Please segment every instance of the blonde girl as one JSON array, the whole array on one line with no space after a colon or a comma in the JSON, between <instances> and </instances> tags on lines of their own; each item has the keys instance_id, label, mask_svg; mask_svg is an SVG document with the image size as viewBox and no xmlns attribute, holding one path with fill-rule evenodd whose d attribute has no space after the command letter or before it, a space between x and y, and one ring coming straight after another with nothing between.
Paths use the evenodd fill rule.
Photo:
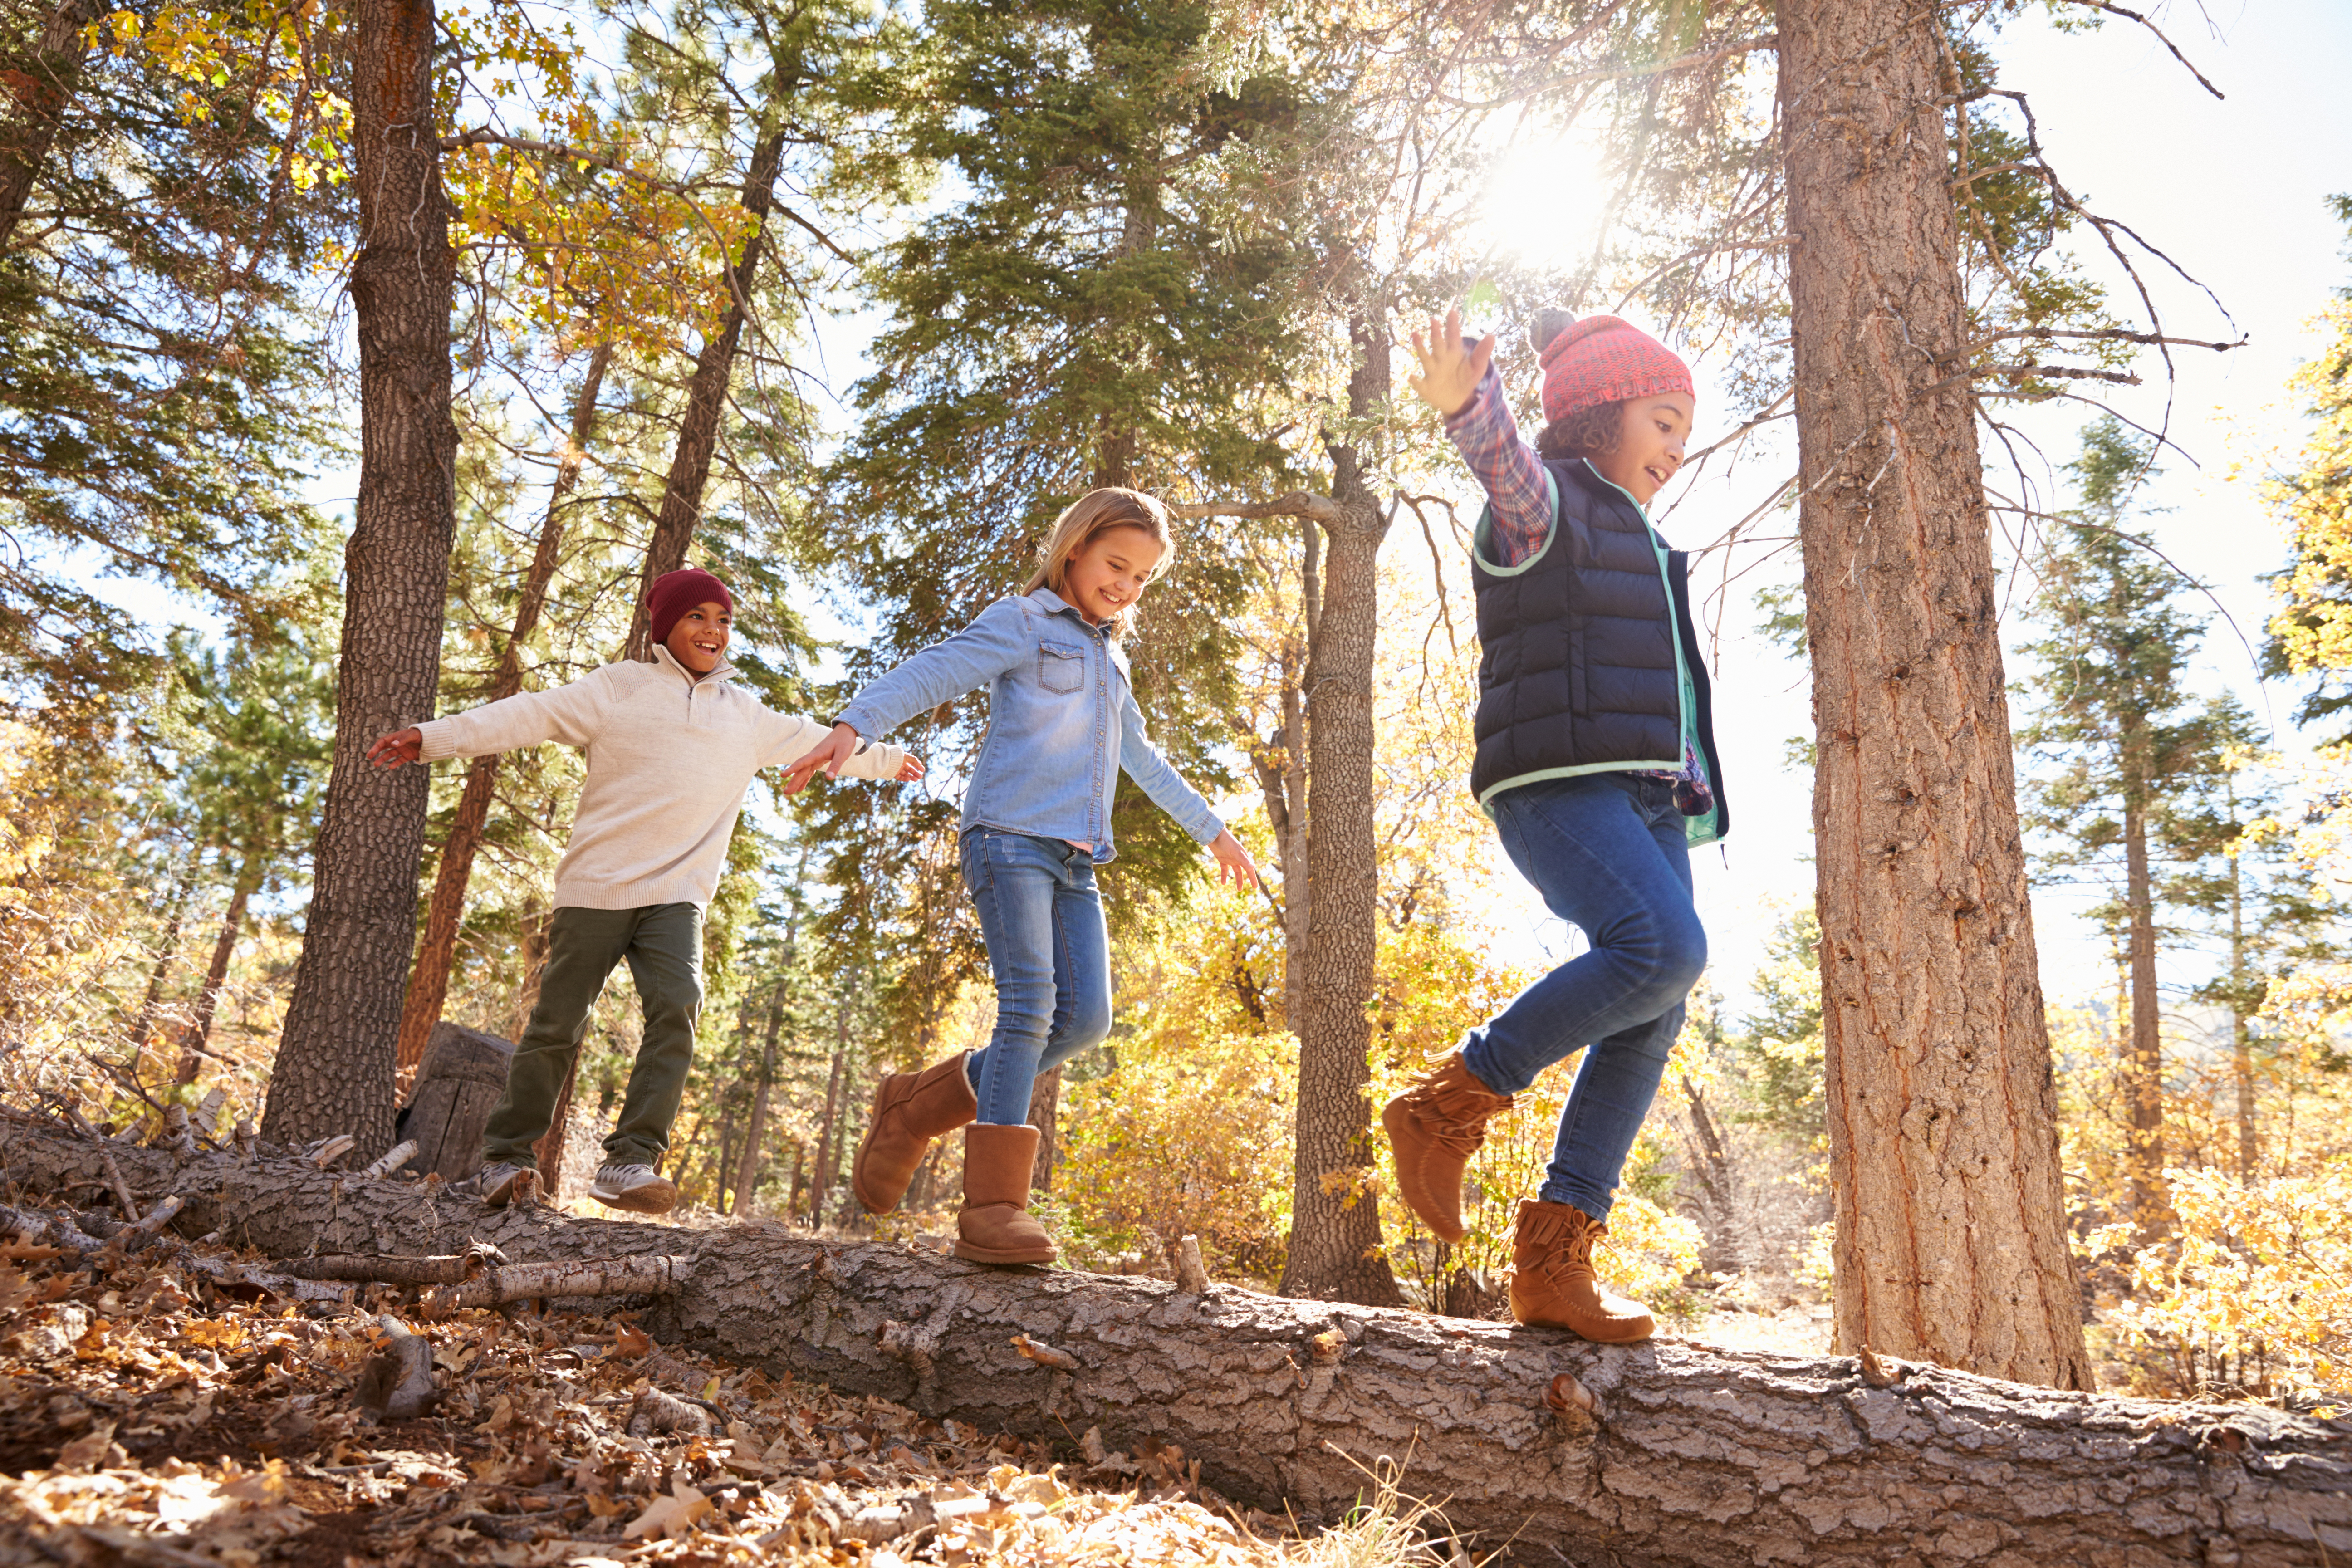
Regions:
<instances>
[{"instance_id":1,"label":"blonde girl","mask_svg":"<svg viewBox=\"0 0 2352 1568\"><path fill-rule=\"evenodd\" d=\"M1255 863L1205 801L1177 774L1147 735L1120 645L1144 589L1171 564L1175 546L1164 508L1150 495L1114 486L1087 491L1055 520L1039 567L1022 593L997 601L963 630L911 658L857 693L826 741L787 772L787 791L848 761L862 743L983 684L990 689L989 723L962 802L961 868L978 911L998 994L998 1016L988 1047L882 1080L853 1173L854 1191L870 1213L896 1209L932 1138L965 1128L965 1201L959 1215L958 1257L994 1264L1047 1264L1055 1247L1027 1207L1039 1130L1025 1121L1034 1078L1106 1037L1111 1019L1108 940L1095 869L1113 858L1110 807L1121 770L1216 858L1221 879L1255 882Z\"/></svg>"}]
</instances>

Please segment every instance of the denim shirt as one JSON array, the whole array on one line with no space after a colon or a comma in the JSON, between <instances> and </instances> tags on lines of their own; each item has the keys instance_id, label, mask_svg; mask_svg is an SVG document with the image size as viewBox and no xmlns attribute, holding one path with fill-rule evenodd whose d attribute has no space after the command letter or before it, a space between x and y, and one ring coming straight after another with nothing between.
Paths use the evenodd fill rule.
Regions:
<instances>
[{"instance_id":1,"label":"denim shirt","mask_svg":"<svg viewBox=\"0 0 2352 1568\"><path fill-rule=\"evenodd\" d=\"M1113 638L1048 589L997 600L966 628L908 658L863 689L838 718L869 741L879 739L908 720L985 684L990 691L989 721L962 806L962 829L982 826L1091 845L1094 864L1112 860L1110 806L1121 768L1192 837L1205 846L1224 829L1206 801L1180 777L1150 741L1131 690L1127 659Z\"/></svg>"}]
</instances>

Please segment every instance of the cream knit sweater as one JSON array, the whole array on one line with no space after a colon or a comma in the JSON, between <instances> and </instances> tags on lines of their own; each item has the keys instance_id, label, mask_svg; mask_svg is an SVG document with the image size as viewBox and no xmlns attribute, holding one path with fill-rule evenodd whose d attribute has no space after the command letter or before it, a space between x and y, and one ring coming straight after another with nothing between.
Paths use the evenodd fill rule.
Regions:
<instances>
[{"instance_id":1,"label":"cream knit sweater","mask_svg":"<svg viewBox=\"0 0 2352 1568\"><path fill-rule=\"evenodd\" d=\"M715 890L744 795L758 771L795 762L826 736L829 725L771 710L729 682L736 671L725 663L697 683L666 648L656 647L655 663L615 662L556 689L517 696L419 725L424 762L484 754L555 741L586 751L587 773L567 847L555 873L553 905L616 910L681 901L707 906ZM842 769L845 775L886 780L896 774L906 754L902 748L877 743L866 746Z\"/></svg>"}]
</instances>

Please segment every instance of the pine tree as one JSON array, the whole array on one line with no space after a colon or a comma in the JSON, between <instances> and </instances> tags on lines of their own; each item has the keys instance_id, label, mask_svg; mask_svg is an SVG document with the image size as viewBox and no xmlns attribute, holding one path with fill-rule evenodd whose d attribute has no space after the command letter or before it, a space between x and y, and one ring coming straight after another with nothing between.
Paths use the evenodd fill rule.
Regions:
<instances>
[{"instance_id":1,"label":"pine tree","mask_svg":"<svg viewBox=\"0 0 2352 1568\"><path fill-rule=\"evenodd\" d=\"M853 684L951 632L1026 577L1052 516L1090 486L1133 483L1162 494L1262 482L1286 473L1286 458L1261 404L1296 358L1288 280L1302 263L1296 194L1271 179L1265 163L1302 112L1292 86L1271 70L1222 84L1215 7L1196 2L1146 9L1081 0L1015 10L960 0L926 10L931 30L893 89L910 108L909 153L952 177L956 198L877 258L869 287L890 320L871 350L878 370L856 389L860 425L825 476L827 503L810 541L809 563L859 586L880 612L875 637L849 661ZM911 1042L978 957L940 835L951 830L952 806L842 792L808 807L829 852L824 874L842 893L824 927L865 955L896 952ZM1131 651L1139 701L1178 769L1211 790L1230 781L1215 746L1233 639L1226 618L1245 581L1242 564L1212 530L1192 527L1171 574L1150 592ZM1131 880L1171 888L1189 878L1199 851L1129 784L1122 784L1113 811L1119 857L1104 881L1114 900ZM971 696L919 742L938 768L977 742L982 699ZM856 886L873 879L911 889L903 909L875 902ZM910 942L883 929L901 917L915 929Z\"/></svg>"},{"instance_id":2,"label":"pine tree","mask_svg":"<svg viewBox=\"0 0 2352 1568\"><path fill-rule=\"evenodd\" d=\"M2025 648L2040 664L2032 715L2018 735L2021 744L2058 769L2032 785L2033 824L2054 841L2041 859L2043 876L2082 875L2110 889L2096 915L2124 952L2129 1005L2119 1050L2128 1120L2129 1207L2144 1237L2166 1226L2163 1115L2166 1081L2158 965L2159 947L2170 935L2164 863L2182 868L2213 850L2215 835L2195 810L2200 795L2229 775L2228 757L2255 740L2243 710L2231 702L2200 702L2186 684L2187 666L2206 625L2184 602L2197 589L2126 528L2137 488L2154 473L2151 447L2113 419L2100 419L2084 432L2081 455L2068 467L2079 490L2080 507L2055 524L2033 566L2040 578L2031 612L2045 636Z\"/></svg>"}]
</instances>

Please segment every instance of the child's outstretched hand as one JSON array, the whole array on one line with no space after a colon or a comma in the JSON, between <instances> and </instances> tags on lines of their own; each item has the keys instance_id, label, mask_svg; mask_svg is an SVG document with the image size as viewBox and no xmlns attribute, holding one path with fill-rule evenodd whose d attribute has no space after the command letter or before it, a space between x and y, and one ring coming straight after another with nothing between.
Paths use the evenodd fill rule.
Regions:
<instances>
[{"instance_id":1,"label":"child's outstretched hand","mask_svg":"<svg viewBox=\"0 0 2352 1568\"><path fill-rule=\"evenodd\" d=\"M838 778L841 767L856 754L858 743L857 731L850 725L836 723L824 742L784 770L782 790L787 795L800 793L821 768L829 778ZM916 768L915 777L920 777L921 764L910 756L907 761ZM908 777L902 766L900 778Z\"/></svg>"},{"instance_id":2,"label":"child's outstretched hand","mask_svg":"<svg viewBox=\"0 0 2352 1568\"><path fill-rule=\"evenodd\" d=\"M379 769L394 769L420 760L422 738L420 730L413 726L381 737L371 745L367 753L368 761Z\"/></svg>"},{"instance_id":3,"label":"child's outstretched hand","mask_svg":"<svg viewBox=\"0 0 2352 1568\"><path fill-rule=\"evenodd\" d=\"M1449 419L1467 405L1487 371L1496 342L1496 335L1488 332L1473 349L1463 348L1460 308L1451 308L1442 324L1433 316L1425 330L1414 330L1411 342L1421 374L1407 377L1414 393Z\"/></svg>"},{"instance_id":4,"label":"child's outstretched hand","mask_svg":"<svg viewBox=\"0 0 2352 1568\"><path fill-rule=\"evenodd\" d=\"M1219 866L1219 882L1255 887L1259 884L1259 874L1253 858L1230 830L1226 828L1207 847Z\"/></svg>"},{"instance_id":5,"label":"child's outstretched hand","mask_svg":"<svg viewBox=\"0 0 2352 1568\"><path fill-rule=\"evenodd\" d=\"M894 776L896 781L908 783L919 781L925 775L925 768L920 759L911 753L907 753Z\"/></svg>"}]
</instances>

